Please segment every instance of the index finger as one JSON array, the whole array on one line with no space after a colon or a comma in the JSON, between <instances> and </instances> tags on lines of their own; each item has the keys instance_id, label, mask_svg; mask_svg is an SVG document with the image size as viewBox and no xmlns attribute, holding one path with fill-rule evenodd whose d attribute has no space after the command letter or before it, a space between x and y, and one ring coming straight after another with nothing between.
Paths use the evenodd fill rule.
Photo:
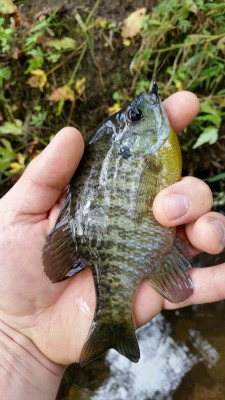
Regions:
<instances>
[{"instance_id":1,"label":"index finger","mask_svg":"<svg viewBox=\"0 0 225 400\"><path fill-rule=\"evenodd\" d=\"M168 116L170 123L174 130L178 133L188 126L196 116L199 111L199 101L196 95L188 91L181 91L173 94L165 100L164 100L163 104Z\"/></svg>"}]
</instances>

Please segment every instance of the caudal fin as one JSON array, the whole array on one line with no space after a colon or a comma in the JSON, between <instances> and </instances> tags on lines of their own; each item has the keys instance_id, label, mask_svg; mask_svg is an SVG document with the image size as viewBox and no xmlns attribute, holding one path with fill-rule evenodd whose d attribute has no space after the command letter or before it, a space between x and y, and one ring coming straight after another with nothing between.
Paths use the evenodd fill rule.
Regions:
<instances>
[{"instance_id":1,"label":"caudal fin","mask_svg":"<svg viewBox=\"0 0 225 400\"><path fill-rule=\"evenodd\" d=\"M80 365L83 366L102 355L111 348L113 348L133 362L138 362L140 356L140 352L139 347L135 333L132 323L128 324L126 322L117 324L112 322L112 324L108 325L103 322L93 322L89 334L88 338L82 350L80 358Z\"/></svg>"}]
</instances>

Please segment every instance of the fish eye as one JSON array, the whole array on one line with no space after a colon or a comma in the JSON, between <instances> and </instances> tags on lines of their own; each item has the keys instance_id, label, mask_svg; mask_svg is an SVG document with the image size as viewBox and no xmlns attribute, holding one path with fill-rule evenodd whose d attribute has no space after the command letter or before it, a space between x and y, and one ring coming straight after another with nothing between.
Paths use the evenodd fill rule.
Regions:
<instances>
[{"instance_id":1,"label":"fish eye","mask_svg":"<svg viewBox=\"0 0 225 400\"><path fill-rule=\"evenodd\" d=\"M133 107L129 109L128 113L128 117L131 122L137 122L141 120L143 115L141 109L137 107Z\"/></svg>"}]
</instances>

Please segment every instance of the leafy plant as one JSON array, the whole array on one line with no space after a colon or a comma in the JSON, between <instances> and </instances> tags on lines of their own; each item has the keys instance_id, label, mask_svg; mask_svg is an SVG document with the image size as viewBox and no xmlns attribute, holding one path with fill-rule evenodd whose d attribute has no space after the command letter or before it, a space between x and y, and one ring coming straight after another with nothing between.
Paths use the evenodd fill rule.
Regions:
<instances>
[{"instance_id":1,"label":"leafy plant","mask_svg":"<svg viewBox=\"0 0 225 400\"><path fill-rule=\"evenodd\" d=\"M193 150L200 146L206 143L211 144L209 145L215 144L218 138L219 129L221 124L222 119L222 115L221 111L212 104L209 99L208 99L201 103L201 107L200 108L201 112L200 115L195 120L200 122L200 127L199 127L202 132L193 146ZM204 126L203 122L207 122L207 125L208 126ZM209 122L210 124L209 126L208 124Z\"/></svg>"},{"instance_id":2,"label":"leafy plant","mask_svg":"<svg viewBox=\"0 0 225 400\"><path fill-rule=\"evenodd\" d=\"M161 97L165 97L177 90L187 89L196 93L200 99L201 110L199 115L186 133L183 153L192 153L197 155L209 145L220 146L222 138L223 121L225 113L224 88L225 75L224 66L225 42L225 1L185 0L181 2L174 0L158 0L150 14L144 7L125 15L122 23L104 17L104 8L98 7L101 2L96 0L93 9L89 10L82 6L76 9L73 15L67 15L63 20L63 12L59 10L41 15L34 21L28 21L15 4L11 2L12 8L0 17L0 51L1 55L0 76L0 98L1 110L0 115L1 165L2 177L20 173L31 159L37 155L49 141L58 128L71 123L79 125L80 121L79 107L91 101L91 112L86 112L81 124L82 129L86 130L86 119L93 120L93 126L108 114L115 112L126 102L151 87L151 80L157 78ZM216 184L222 191L223 170L215 161L207 175L211 178L217 176ZM119 56L124 64L118 62L119 67L104 71L99 53L109 60L114 60ZM101 106L90 99L94 95L104 99ZM92 88L91 77L92 73L97 81L96 87ZM96 46L99 52L96 57Z\"/></svg>"},{"instance_id":3,"label":"leafy plant","mask_svg":"<svg viewBox=\"0 0 225 400\"><path fill-rule=\"evenodd\" d=\"M177 90L189 90L194 92L200 97L200 113L189 129L189 140L185 145L183 151L197 151L202 145L213 145L219 140L222 123L225 113L224 89L225 75L224 63L225 45L225 2L221 0L216 1L188 0L180 2L173 0L159 0L150 14L145 16L142 24L141 39L141 44L132 61L131 66L133 77L132 89L138 94L143 90L147 90L147 83L150 75L155 80L159 68L158 78L161 96L166 97ZM224 175L219 175L221 181Z\"/></svg>"}]
</instances>

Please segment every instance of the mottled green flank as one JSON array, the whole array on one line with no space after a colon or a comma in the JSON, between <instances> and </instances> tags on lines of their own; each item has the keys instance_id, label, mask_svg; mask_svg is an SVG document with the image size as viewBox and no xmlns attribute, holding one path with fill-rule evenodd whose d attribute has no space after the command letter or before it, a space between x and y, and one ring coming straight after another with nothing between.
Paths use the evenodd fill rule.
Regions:
<instances>
[{"instance_id":1,"label":"mottled green flank","mask_svg":"<svg viewBox=\"0 0 225 400\"><path fill-rule=\"evenodd\" d=\"M82 366L101 355L111 347L136 363L140 356L132 318L132 298L139 282L144 279L154 288L167 299L173 302L181 302L192 294L192 283L188 271L189 264L182 254L181 243L175 241L175 229L161 226L155 219L152 212L153 199L160 190L180 179L181 171L181 155L177 136L169 124L168 119L157 93L156 83L150 94L142 94L119 112L112 116L99 127L86 145L84 156L70 183L68 193L54 229L48 237L43 252L43 262L47 274L54 283L71 276L86 267L91 267L95 283L97 302L95 316L86 342L81 353L80 362Z\"/></svg>"}]
</instances>

